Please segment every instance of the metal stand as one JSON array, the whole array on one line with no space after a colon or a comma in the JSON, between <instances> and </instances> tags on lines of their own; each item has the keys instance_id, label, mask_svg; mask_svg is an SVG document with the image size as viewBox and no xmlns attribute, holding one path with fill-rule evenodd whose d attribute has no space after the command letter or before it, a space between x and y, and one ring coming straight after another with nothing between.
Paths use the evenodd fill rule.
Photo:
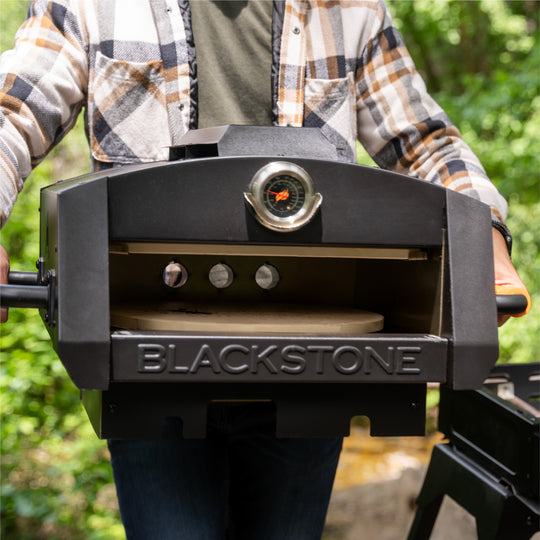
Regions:
<instances>
[{"instance_id":1,"label":"metal stand","mask_svg":"<svg viewBox=\"0 0 540 540\"><path fill-rule=\"evenodd\" d=\"M422 489L417 501L418 509L408 536L408 540L429 540L444 494L449 496L476 518L478 540L527 540L540 528L540 515L538 502L515 494L511 485L505 486L484 469L478 466L447 444L435 446Z\"/></svg>"},{"instance_id":2,"label":"metal stand","mask_svg":"<svg viewBox=\"0 0 540 540\"><path fill-rule=\"evenodd\" d=\"M480 390L468 391L456 391L441 386L439 429L449 439L448 443L435 446L421 492L417 500L418 509L407 540L429 540L444 495L448 495L476 519L478 540L527 540L540 529L539 470L540 456L540 414L532 404L539 393L540 363L516 365L497 365Z\"/></svg>"}]
</instances>

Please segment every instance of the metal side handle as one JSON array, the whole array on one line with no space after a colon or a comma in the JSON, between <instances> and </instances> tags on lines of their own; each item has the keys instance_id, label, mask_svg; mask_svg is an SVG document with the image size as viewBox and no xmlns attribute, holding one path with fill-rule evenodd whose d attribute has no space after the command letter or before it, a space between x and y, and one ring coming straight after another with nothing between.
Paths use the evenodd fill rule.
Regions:
<instances>
[{"instance_id":1,"label":"metal side handle","mask_svg":"<svg viewBox=\"0 0 540 540\"><path fill-rule=\"evenodd\" d=\"M49 301L49 286L27 285L19 285L9 284L7 285L0 285L0 302L3 307L28 308L47 308Z\"/></svg>"},{"instance_id":2,"label":"metal side handle","mask_svg":"<svg viewBox=\"0 0 540 540\"><path fill-rule=\"evenodd\" d=\"M50 326L55 326L55 320L54 316L56 304L56 278L54 270L50 270L44 277L40 277L40 272L10 271L8 275L8 284L4 284L0 285L0 305L4 307L46 309L45 319Z\"/></svg>"},{"instance_id":3,"label":"metal side handle","mask_svg":"<svg viewBox=\"0 0 540 540\"><path fill-rule=\"evenodd\" d=\"M520 315L526 312L528 305L528 300L526 296L521 294L496 294L496 300L497 312L501 315Z\"/></svg>"}]
</instances>

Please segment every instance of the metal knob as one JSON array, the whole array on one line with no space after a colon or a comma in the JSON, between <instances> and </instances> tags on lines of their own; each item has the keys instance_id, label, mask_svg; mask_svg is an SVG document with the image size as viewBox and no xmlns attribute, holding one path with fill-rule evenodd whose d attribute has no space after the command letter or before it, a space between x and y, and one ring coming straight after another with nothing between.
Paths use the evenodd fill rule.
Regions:
<instances>
[{"instance_id":1,"label":"metal knob","mask_svg":"<svg viewBox=\"0 0 540 540\"><path fill-rule=\"evenodd\" d=\"M208 278L210 282L215 288L220 289L224 289L228 287L233 283L234 277L234 273L231 267L226 264L222 263L218 263L211 267L209 271Z\"/></svg>"},{"instance_id":2,"label":"metal knob","mask_svg":"<svg viewBox=\"0 0 540 540\"><path fill-rule=\"evenodd\" d=\"M277 286L280 280L280 275L277 269L273 266L269 264L265 264L259 267L255 275L255 280L258 286L264 290L268 290L272 289Z\"/></svg>"},{"instance_id":3,"label":"metal knob","mask_svg":"<svg viewBox=\"0 0 540 540\"><path fill-rule=\"evenodd\" d=\"M187 282L188 278L188 273L185 267L181 264L175 261L171 261L165 268L162 275L163 280L165 284L169 287L174 288L178 288L183 286Z\"/></svg>"}]
</instances>

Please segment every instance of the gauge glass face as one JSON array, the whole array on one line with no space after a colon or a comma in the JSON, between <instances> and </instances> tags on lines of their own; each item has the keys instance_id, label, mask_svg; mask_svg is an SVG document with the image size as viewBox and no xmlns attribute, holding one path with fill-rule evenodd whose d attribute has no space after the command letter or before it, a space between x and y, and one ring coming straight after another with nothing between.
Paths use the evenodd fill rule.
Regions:
<instances>
[{"instance_id":1,"label":"gauge glass face","mask_svg":"<svg viewBox=\"0 0 540 540\"><path fill-rule=\"evenodd\" d=\"M296 178L287 174L282 174L270 178L263 188L263 202L266 209L275 216L281 218L287 218L295 215L301 210L304 205L306 197L305 189L302 183Z\"/></svg>"},{"instance_id":2,"label":"gauge glass face","mask_svg":"<svg viewBox=\"0 0 540 540\"><path fill-rule=\"evenodd\" d=\"M295 231L307 224L314 216L322 201L321 193L315 193L312 179L306 171L297 165L289 162L271 162L257 171L250 184L250 191L243 194L254 212L256 217L262 225L274 231L282 232Z\"/></svg>"}]
</instances>

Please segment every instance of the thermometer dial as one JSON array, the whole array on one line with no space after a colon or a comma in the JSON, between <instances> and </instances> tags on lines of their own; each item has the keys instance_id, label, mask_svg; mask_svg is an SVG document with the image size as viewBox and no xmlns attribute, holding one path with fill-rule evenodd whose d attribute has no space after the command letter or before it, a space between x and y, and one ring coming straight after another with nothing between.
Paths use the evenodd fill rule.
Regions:
<instances>
[{"instance_id":1,"label":"thermometer dial","mask_svg":"<svg viewBox=\"0 0 540 540\"><path fill-rule=\"evenodd\" d=\"M322 201L322 196L315 192L312 178L305 170L295 164L287 162L271 162L257 172L250 183L250 191L245 193L245 197L261 224L274 231L284 232L297 230L311 221Z\"/></svg>"},{"instance_id":2,"label":"thermometer dial","mask_svg":"<svg viewBox=\"0 0 540 540\"><path fill-rule=\"evenodd\" d=\"M263 203L266 209L275 216L282 218L293 216L301 210L304 204L306 197L305 189L302 183L296 178L287 174L283 174L270 179L264 186Z\"/></svg>"}]
</instances>

